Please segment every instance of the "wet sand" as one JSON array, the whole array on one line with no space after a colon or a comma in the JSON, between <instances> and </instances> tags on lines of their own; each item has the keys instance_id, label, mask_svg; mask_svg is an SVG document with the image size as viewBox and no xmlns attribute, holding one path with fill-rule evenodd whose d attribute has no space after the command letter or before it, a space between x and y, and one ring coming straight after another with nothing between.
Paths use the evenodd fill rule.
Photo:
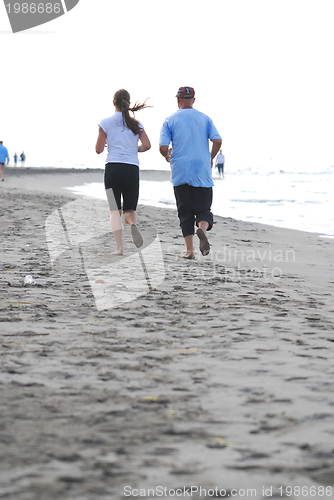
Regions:
<instances>
[{"instance_id":1,"label":"wet sand","mask_svg":"<svg viewBox=\"0 0 334 500\"><path fill-rule=\"evenodd\" d=\"M197 250L194 262L178 258L184 247L175 210L140 206L137 213L146 243L141 255L131 242L128 226L125 230L125 256L118 261L109 255L115 245L108 229L108 205L73 195L62 187L102 181L104 171L48 172L8 169L0 191L1 223L1 329L0 498L20 500L85 500L153 497L190 498L185 488L193 488L192 498L210 498L215 493L236 498L257 498L276 497L290 496L288 487L304 487L302 498L334 498L334 375L333 364L334 338L334 241L318 235L218 217L210 235L211 253L204 259ZM158 234L165 272L161 282L116 307L97 308L98 292L108 298L114 288L104 283L130 262L145 262L149 277L156 261L149 262L150 250ZM70 237L52 266L46 236L45 222L58 214L69 224ZM100 213L102 231L75 245L84 222ZM108 269L105 280L92 280L93 270ZM142 173L147 179L164 180L168 173ZM37 284L24 286L23 279L31 273ZM293 498L302 497L297 489Z\"/></svg>"},{"instance_id":2,"label":"wet sand","mask_svg":"<svg viewBox=\"0 0 334 500\"><path fill-rule=\"evenodd\" d=\"M6 167L5 170L6 181L13 187L45 192L59 193L66 195L67 191L64 187L72 187L93 182L103 182L104 169L68 169L32 167ZM142 170L140 173L141 179L145 180L168 181L170 178L170 173L167 171L160 171Z\"/></svg>"}]
</instances>

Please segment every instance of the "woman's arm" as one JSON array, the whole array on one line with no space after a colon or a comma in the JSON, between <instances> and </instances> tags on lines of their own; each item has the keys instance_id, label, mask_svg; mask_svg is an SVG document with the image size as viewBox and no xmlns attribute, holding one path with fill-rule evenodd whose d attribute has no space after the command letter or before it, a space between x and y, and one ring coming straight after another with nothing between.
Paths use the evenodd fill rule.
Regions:
<instances>
[{"instance_id":1,"label":"woman's arm","mask_svg":"<svg viewBox=\"0 0 334 500\"><path fill-rule=\"evenodd\" d=\"M144 129L143 131L139 134L139 138L141 142L141 144L142 145L138 146L138 152L144 152L150 149L151 148L151 144L149 139Z\"/></svg>"},{"instance_id":2,"label":"woman's arm","mask_svg":"<svg viewBox=\"0 0 334 500\"><path fill-rule=\"evenodd\" d=\"M106 134L103 129L99 126L99 132L95 148L97 154L99 154L103 152L106 144Z\"/></svg>"}]
</instances>

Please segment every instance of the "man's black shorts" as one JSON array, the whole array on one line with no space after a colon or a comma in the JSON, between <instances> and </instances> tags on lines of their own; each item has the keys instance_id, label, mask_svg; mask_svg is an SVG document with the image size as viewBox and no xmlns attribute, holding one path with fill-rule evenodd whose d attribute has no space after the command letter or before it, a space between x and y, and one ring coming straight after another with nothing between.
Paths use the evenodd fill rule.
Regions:
<instances>
[{"instance_id":1,"label":"man's black shorts","mask_svg":"<svg viewBox=\"0 0 334 500\"><path fill-rule=\"evenodd\" d=\"M183 184L174 187L174 192L176 200L181 229L184 237L189 235L194 234L194 228L195 222L198 227L198 222L203 221L208 222L209 226L207 230L211 230L213 223L213 214L211 213L212 197L212 187L194 187L187 184Z\"/></svg>"},{"instance_id":2,"label":"man's black shorts","mask_svg":"<svg viewBox=\"0 0 334 500\"><path fill-rule=\"evenodd\" d=\"M121 210L121 208L124 212L132 210L136 210L139 196L139 167L136 165L124 163L107 163L105 167L104 182L108 200L110 211ZM122 198L123 200L123 208L122 205Z\"/></svg>"}]
</instances>

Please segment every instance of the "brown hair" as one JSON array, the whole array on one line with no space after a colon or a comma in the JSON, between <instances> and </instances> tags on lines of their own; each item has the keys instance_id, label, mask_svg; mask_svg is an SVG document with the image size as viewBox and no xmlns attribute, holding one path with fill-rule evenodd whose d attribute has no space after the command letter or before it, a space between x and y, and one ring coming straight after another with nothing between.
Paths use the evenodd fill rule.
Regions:
<instances>
[{"instance_id":1,"label":"brown hair","mask_svg":"<svg viewBox=\"0 0 334 500\"><path fill-rule=\"evenodd\" d=\"M123 116L123 120L126 126L136 135L140 134L142 130L139 125L139 122L135 118L130 116L129 111L133 113L147 107L152 107L146 105L147 98L141 105L138 101L132 108L129 107L130 103L130 94L124 89L120 89L115 93L113 98L114 102L117 107L121 111Z\"/></svg>"}]
</instances>

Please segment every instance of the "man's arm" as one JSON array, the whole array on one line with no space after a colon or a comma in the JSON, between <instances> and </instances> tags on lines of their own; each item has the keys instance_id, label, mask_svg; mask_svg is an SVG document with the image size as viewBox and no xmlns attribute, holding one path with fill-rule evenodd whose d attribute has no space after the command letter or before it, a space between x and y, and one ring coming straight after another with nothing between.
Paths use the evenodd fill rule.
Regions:
<instances>
[{"instance_id":1,"label":"man's arm","mask_svg":"<svg viewBox=\"0 0 334 500\"><path fill-rule=\"evenodd\" d=\"M172 151L172 149L165 145L163 145L159 147L159 148L161 155L165 158L167 162L170 162L170 158Z\"/></svg>"},{"instance_id":2,"label":"man's arm","mask_svg":"<svg viewBox=\"0 0 334 500\"><path fill-rule=\"evenodd\" d=\"M213 161L215 157L219 151L221 147L222 141L221 139L213 139L212 142L213 143L211 151L211 167L213 167Z\"/></svg>"},{"instance_id":3,"label":"man's arm","mask_svg":"<svg viewBox=\"0 0 334 500\"><path fill-rule=\"evenodd\" d=\"M106 134L103 129L99 126L99 132L97 140L95 149L97 154L99 154L103 152L106 144Z\"/></svg>"}]
</instances>

